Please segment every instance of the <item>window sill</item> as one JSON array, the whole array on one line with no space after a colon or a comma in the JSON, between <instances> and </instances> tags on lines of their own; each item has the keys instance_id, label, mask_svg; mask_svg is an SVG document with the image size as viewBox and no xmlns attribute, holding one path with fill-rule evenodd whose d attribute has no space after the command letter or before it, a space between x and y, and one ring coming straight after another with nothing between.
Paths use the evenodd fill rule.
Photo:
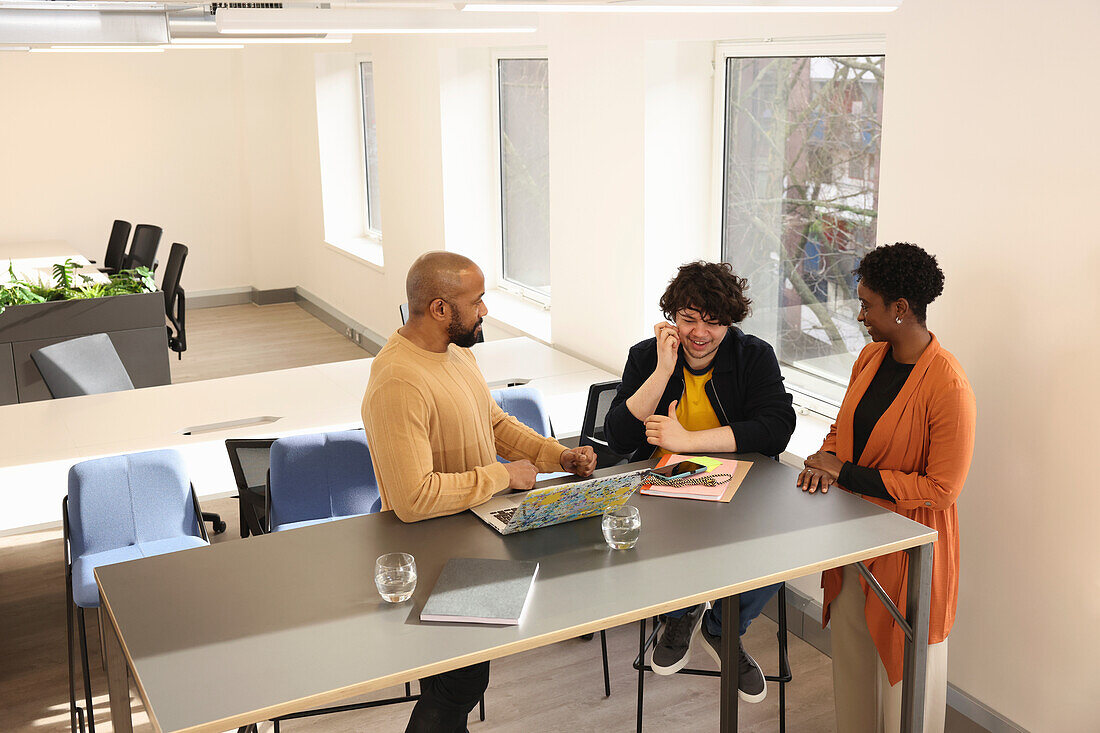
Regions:
<instances>
[{"instance_id":1,"label":"window sill","mask_svg":"<svg viewBox=\"0 0 1100 733\"><path fill-rule=\"evenodd\" d=\"M550 311L537 304L518 296L497 289L486 292L484 299L489 312L487 318L500 324L507 330L514 330L549 345L551 337L551 324Z\"/></svg>"},{"instance_id":2,"label":"window sill","mask_svg":"<svg viewBox=\"0 0 1100 733\"><path fill-rule=\"evenodd\" d=\"M325 240L326 245L353 260L366 265L380 272L384 272L384 260L382 242L380 237L367 236L333 240Z\"/></svg>"},{"instance_id":3,"label":"window sill","mask_svg":"<svg viewBox=\"0 0 1100 733\"><path fill-rule=\"evenodd\" d=\"M779 457L782 463L801 469L805 458L817 452L820 448L831 426L833 421L803 407L796 406L796 427L784 453Z\"/></svg>"}]
</instances>

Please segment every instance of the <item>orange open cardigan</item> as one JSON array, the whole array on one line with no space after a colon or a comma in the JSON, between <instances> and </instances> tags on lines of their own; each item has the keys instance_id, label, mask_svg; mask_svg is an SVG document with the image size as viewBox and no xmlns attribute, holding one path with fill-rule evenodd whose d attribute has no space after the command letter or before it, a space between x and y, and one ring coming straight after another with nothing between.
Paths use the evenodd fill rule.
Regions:
<instances>
[{"instance_id":1,"label":"orange open cardigan","mask_svg":"<svg viewBox=\"0 0 1100 733\"><path fill-rule=\"evenodd\" d=\"M875 425L857 464L879 469L885 487L897 504L870 497L861 497L939 531L933 553L929 643L941 643L950 633L956 611L959 569L959 537L956 501L965 481L972 459L976 410L974 396L963 369L933 336L899 393ZM868 344L858 357L836 421L822 445L823 451L832 451L845 462L853 459L853 415L890 347L885 342ZM892 686L902 677L904 633L861 577L862 590L867 597L865 610L868 627ZM907 554L899 551L865 563L894 603L904 610L907 578ZM829 620L831 602L838 596L842 585L842 570L838 568L823 573L824 602L823 627Z\"/></svg>"}]
</instances>

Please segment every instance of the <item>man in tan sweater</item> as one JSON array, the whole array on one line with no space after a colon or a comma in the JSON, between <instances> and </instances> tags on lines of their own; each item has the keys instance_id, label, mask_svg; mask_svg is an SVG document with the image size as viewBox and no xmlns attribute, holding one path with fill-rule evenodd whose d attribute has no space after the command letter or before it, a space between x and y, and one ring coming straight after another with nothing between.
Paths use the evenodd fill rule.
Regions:
<instances>
[{"instance_id":1,"label":"man in tan sweater","mask_svg":"<svg viewBox=\"0 0 1100 733\"><path fill-rule=\"evenodd\" d=\"M471 260L451 252L428 252L414 262L405 281L410 313L408 323L393 334L374 360L361 410L384 510L392 509L402 521L411 522L462 512L507 489L532 489L537 473L564 470L586 477L595 468L595 456L590 446L569 450L551 438L543 437L500 409L493 399L469 347L475 343L485 314L483 273ZM488 662L421 679L421 696L412 713L406 733L463 733L468 715L488 686ZM496 461L497 454L511 461L505 465Z\"/></svg>"}]
</instances>

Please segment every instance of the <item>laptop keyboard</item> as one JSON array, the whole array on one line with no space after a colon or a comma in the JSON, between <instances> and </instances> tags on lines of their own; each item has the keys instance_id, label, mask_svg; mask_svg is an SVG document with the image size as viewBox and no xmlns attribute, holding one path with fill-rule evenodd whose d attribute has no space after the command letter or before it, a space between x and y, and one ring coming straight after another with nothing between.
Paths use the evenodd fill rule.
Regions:
<instances>
[{"instance_id":1,"label":"laptop keyboard","mask_svg":"<svg viewBox=\"0 0 1100 733\"><path fill-rule=\"evenodd\" d=\"M506 526L511 520L518 508L509 508L491 512L489 513L496 518Z\"/></svg>"}]
</instances>

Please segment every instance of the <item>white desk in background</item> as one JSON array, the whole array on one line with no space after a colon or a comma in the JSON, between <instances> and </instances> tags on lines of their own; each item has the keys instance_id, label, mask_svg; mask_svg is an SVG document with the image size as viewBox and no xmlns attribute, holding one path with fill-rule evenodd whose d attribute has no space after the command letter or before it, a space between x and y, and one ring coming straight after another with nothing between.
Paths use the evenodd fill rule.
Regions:
<instances>
[{"instance_id":1,"label":"white desk in background","mask_svg":"<svg viewBox=\"0 0 1100 733\"><path fill-rule=\"evenodd\" d=\"M368 358L269 372L89 396L1 406L0 410L0 534L60 521L60 503L67 490L67 471L72 464L95 457L174 447L182 452L199 497L228 496L236 491L223 440L230 438L269 437L361 427L360 407L372 360ZM618 377L533 340L521 337L476 344L473 351L491 388L521 382L541 390L558 437L579 434L590 384Z\"/></svg>"},{"instance_id":2,"label":"white desk in background","mask_svg":"<svg viewBox=\"0 0 1100 733\"><path fill-rule=\"evenodd\" d=\"M52 266L64 262L69 259L82 266L74 271L74 282L79 285L85 282L79 275L87 275L93 283L105 284L110 282L109 277L101 272L83 255L75 251L65 242L47 241L45 242L28 242L0 245L0 266L2 270L0 281L7 282L10 268L18 278L33 282L54 283Z\"/></svg>"}]
</instances>

